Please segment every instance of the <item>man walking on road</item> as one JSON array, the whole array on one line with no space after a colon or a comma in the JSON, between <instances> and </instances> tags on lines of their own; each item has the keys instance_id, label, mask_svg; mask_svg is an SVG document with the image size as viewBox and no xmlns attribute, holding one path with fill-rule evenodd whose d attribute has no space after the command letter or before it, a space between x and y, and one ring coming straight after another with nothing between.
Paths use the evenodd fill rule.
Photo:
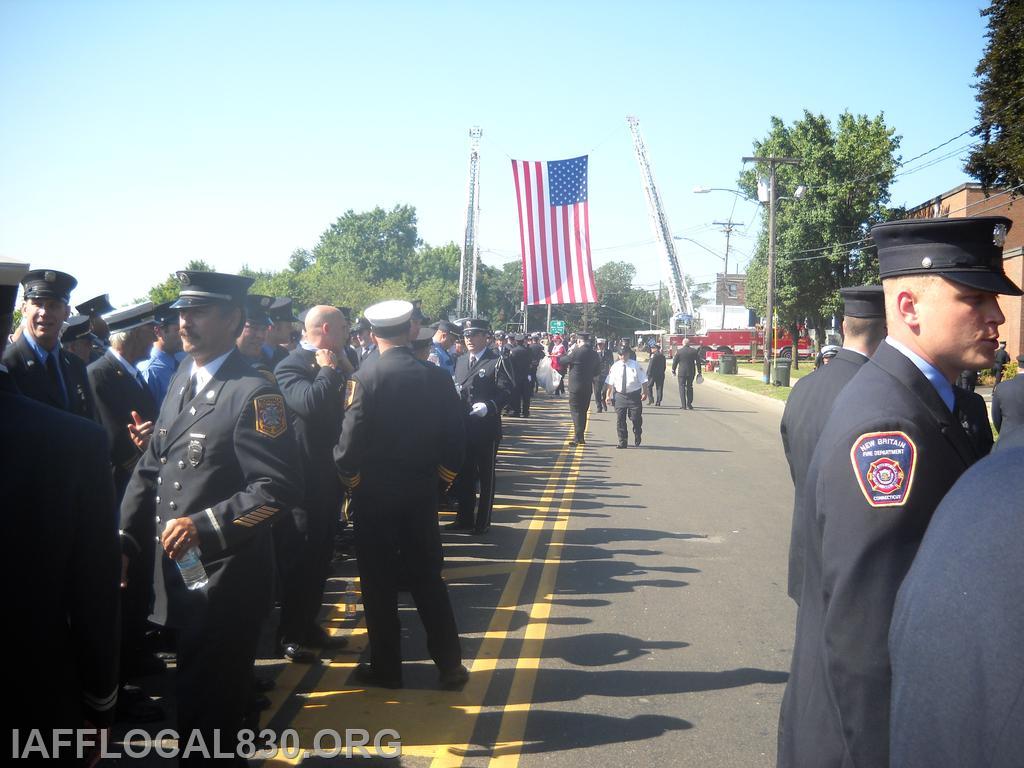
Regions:
<instances>
[{"instance_id":1,"label":"man walking on road","mask_svg":"<svg viewBox=\"0 0 1024 768\"><path fill-rule=\"evenodd\" d=\"M559 366L565 373L568 378L569 408L574 430L574 436L569 445L582 445L585 441L585 434L593 388L593 379L600 372L601 358L591 345L591 334L582 332L577 335L578 340L576 345L569 353L559 357Z\"/></svg>"},{"instance_id":2,"label":"man walking on road","mask_svg":"<svg viewBox=\"0 0 1024 768\"><path fill-rule=\"evenodd\" d=\"M845 288L840 291L844 303L843 346L829 364L798 380L787 401L780 428L785 455L789 464L795 492L789 555L788 595L799 605L803 574L803 547L800 537L803 531L801 496L807 472L821 433L840 392L872 355L884 338L886 326L883 290L881 286L864 286L857 288Z\"/></svg>"},{"instance_id":3,"label":"man walking on road","mask_svg":"<svg viewBox=\"0 0 1024 768\"><path fill-rule=\"evenodd\" d=\"M835 768L889 765L890 668L887 641L894 600L937 505L959 476L979 458L957 412L953 383L962 370L993 365L1002 316L996 295L1021 295L1021 290L1003 274L1001 252L1010 220L1001 216L886 222L872 228L885 296L888 336L840 394L818 442L804 488L804 572L791 671L780 713L778 765Z\"/></svg>"},{"instance_id":4,"label":"man walking on road","mask_svg":"<svg viewBox=\"0 0 1024 768\"><path fill-rule=\"evenodd\" d=\"M614 406L616 413L617 449L627 448L628 434L626 423L627 414L632 420L635 446L640 446L642 437L642 402L650 399L646 375L642 368L636 360L633 351L624 343L620 349L620 359L611 366L606 381L606 404Z\"/></svg>"},{"instance_id":5,"label":"man walking on road","mask_svg":"<svg viewBox=\"0 0 1024 768\"><path fill-rule=\"evenodd\" d=\"M1018 371L1014 378L1005 382L992 393L992 420L1001 437L1014 430L1024 426L1024 355L1017 357Z\"/></svg>"},{"instance_id":6,"label":"man walking on road","mask_svg":"<svg viewBox=\"0 0 1024 768\"><path fill-rule=\"evenodd\" d=\"M678 350L673 358L672 365L672 374L677 375L681 409L693 409L693 383L700 367L700 356L699 349L692 346L689 338L684 338L682 345Z\"/></svg>"},{"instance_id":7,"label":"man walking on road","mask_svg":"<svg viewBox=\"0 0 1024 768\"><path fill-rule=\"evenodd\" d=\"M648 364L646 375L649 382L649 388L655 395L655 405L660 407L663 397L663 393L667 362L660 345L655 344L653 348Z\"/></svg>"}]
</instances>

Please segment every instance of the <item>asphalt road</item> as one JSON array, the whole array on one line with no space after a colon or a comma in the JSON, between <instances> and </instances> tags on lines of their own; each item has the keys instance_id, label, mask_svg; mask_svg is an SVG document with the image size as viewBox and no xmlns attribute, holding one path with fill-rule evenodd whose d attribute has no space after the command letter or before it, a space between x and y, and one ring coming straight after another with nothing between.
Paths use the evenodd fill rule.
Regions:
<instances>
[{"instance_id":1,"label":"asphalt road","mask_svg":"<svg viewBox=\"0 0 1024 768\"><path fill-rule=\"evenodd\" d=\"M592 414L585 447L569 447L566 399L540 396L530 420L507 420L498 473L495 524L485 537L445 532L446 577L462 635L470 680L463 692L438 692L422 629L408 595L402 609L405 689L394 691L350 685L349 675L366 643L360 615L345 617L342 590L359 586L353 562L341 565L329 586L323 617L330 630L350 635L351 647L318 665L293 665L273 657L271 620L261 654L260 673L278 681L261 723L279 736L292 728L302 749L313 748L318 732L365 729L371 736L390 728L400 735L402 756L388 760L308 756L301 760L306 765L473 766L774 766L776 722L791 651L795 608L784 592L792 490L777 431L783 404L708 383L696 387L696 411L681 411L672 379L663 407L645 407L643 447L616 450L614 413ZM151 682L153 691L168 689L173 673ZM297 763L279 752L264 765ZM320 747L331 748L331 739L321 736Z\"/></svg>"}]
</instances>

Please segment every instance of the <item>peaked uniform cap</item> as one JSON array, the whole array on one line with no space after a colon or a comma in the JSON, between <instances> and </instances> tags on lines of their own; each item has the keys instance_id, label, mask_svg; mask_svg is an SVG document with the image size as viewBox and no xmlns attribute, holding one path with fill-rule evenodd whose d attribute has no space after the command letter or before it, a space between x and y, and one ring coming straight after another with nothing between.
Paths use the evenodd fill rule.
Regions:
<instances>
[{"instance_id":1,"label":"peaked uniform cap","mask_svg":"<svg viewBox=\"0 0 1024 768\"><path fill-rule=\"evenodd\" d=\"M137 305L106 314L103 318L111 333L127 331L154 322L154 311L155 307L152 302L145 302Z\"/></svg>"},{"instance_id":2,"label":"peaked uniform cap","mask_svg":"<svg viewBox=\"0 0 1024 768\"><path fill-rule=\"evenodd\" d=\"M91 336L90 327L91 318L85 314L78 314L69 318L64 324L61 336L62 343L68 343Z\"/></svg>"},{"instance_id":3,"label":"peaked uniform cap","mask_svg":"<svg viewBox=\"0 0 1024 768\"><path fill-rule=\"evenodd\" d=\"M1022 290L1005 276L1002 249L1013 221L1003 216L980 216L976 217L900 220L872 226L871 234L877 247L881 279L904 275L938 274L950 280L981 291L1018 296L1022 294Z\"/></svg>"},{"instance_id":4,"label":"peaked uniform cap","mask_svg":"<svg viewBox=\"0 0 1024 768\"><path fill-rule=\"evenodd\" d=\"M404 300L387 300L373 305L365 310L364 316L372 329L380 329L396 327L410 320L413 310L413 304Z\"/></svg>"},{"instance_id":5,"label":"peaked uniform cap","mask_svg":"<svg viewBox=\"0 0 1024 768\"><path fill-rule=\"evenodd\" d=\"M253 294L247 294L245 298L246 319L250 324L265 325L269 325L271 321L268 311L273 303L273 297L265 295Z\"/></svg>"},{"instance_id":6,"label":"peaked uniform cap","mask_svg":"<svg viewBox=\"0 0 1024 768\"><path fill-rule=\"evenodd\" d=\"M181 286L179 298L171 305L170 309L179 309L217 304L232 304L238 306L244 306L246 296L249 288L254 282L252 278L231 274L212 272L186 270L177 272L176 276Z\"/></svg>"},{"instance_id":7,"label":"peaked uniform cap","mask_svg":"<svg viewBox=\"0 0 1024 768\"><path fill-rule=\"evenodd\" d=\"M29 263L0 261L0 315L12 314L16 300L18 287L29 270Z\"/></svg>"},{"instance_id":8,"label":"peaked uniform cap","mask_svg":"<svg viewBox=\"0 0 1024 768\"><path fill-rule=\"evenodd\" d=\"M840 290L844 305L844 315L851 317L869 319L885 318L884 294L881 285L864 285L864 286L844 288Z\"/></svg>"},{"instance_id":9,"label":"peaked uniform cap","mask_svg":"<svg viewBox=\"0 0 1024 768\"><path fill-rule=\"evenodd\" d=\"M270 319L273 323L286 323L299 322L298 318L294 316L293 301L290 297L278 297L273 299L267 312Z\"/></svg>"},{"instance_id":10,"label":"peaked uniform cap","mask_svg":"<svg viewBox=\"0 0 1024 768\"><path fill-rule=\"evenodd\" d=\"M70 303L70 294L77 285L77 279L69 274L55 270L38 269L27 272L22 279L21 283L24 289L24 299L43 298L57 299L66 303Z\"/></svg>"},{"instance_id":11,"label":"peaked uniform cap","mask_svg":"<svg viewBox=\"0 0 1024 768\"><path fill-rule=\"evenodd\" d=\"M115 311L115 307L109 302L109 294L102 294L75 306L75 311L83 315L94 316L101 316Z\"/></svg>"},{"instance_id":12,"label":"peaked uniform cap","mask_svg":"<svg viewBox=\"0 0 1024 768\"><path fill-rule=\"evenodd\" d=\"M469 318L461 320L460 327L462 333L479 331L487 333L491 331L490 323L486 320L478 318Z\"/></svg>"}]
</instances>

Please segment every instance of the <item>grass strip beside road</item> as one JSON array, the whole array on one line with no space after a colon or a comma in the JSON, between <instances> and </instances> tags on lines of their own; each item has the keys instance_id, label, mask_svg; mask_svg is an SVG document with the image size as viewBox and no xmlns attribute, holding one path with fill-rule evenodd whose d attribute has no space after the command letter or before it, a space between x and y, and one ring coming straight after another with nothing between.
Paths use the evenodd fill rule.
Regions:
<instances>
[{"instance_id":1,"label":"grass strip beside road","mask_svg":"<svg viewBox=\"0 0 1024 768\"><path fill-rule=\"evenodd\" d=\"M791 380L796 380L814 371L813 361L802 361L799 369L791 367L790 372ZM763 362L759 361L757 362L741 362L737 363L739 369L744 370L750 373L756 373L759 378L763 374Z\"/></svg>"},{"instance_id":2,"label":"grass strip beside road","mask_svg":"<svg viewBox=\"0 0 1024 768\"><path fill-rule=\"evenodd\" d=\"M742 375L724 375L716 373L703 373L706 379L731 387L785 402L788 398L791 388L768 385L757 379Z\"/></svg>"}]
</instances>

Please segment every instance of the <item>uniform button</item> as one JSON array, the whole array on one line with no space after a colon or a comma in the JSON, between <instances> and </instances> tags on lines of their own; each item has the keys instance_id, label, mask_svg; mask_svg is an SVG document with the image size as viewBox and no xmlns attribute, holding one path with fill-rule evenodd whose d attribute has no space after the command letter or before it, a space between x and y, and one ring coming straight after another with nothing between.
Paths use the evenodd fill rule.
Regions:
<instances>
[{"instance_id":1,"label":"uniform button","mask_svg":"<svg viewBox=\"0 0 1024 768\"><path fill-rule=\"evenodd\" d=\"M159 477L158 475L158 485L162 485L162 477Z\"/></svg>"},{"instance_id":2,"label":"uniform button","mask_svg":"<svg viewBox=\"0 0 1024 768\"><path fill-rule=\"evenodd\" d=\"M167 463L167 459L166 457L162 457L161 456L160 461L162 464L166 464Z\"/></svg>"},{"instance_id":3,"label":"uniform button","mask_svg":"<svg viewBox=\"0 0 1024 768\"><path fill-rule=\"evenodd\" d=\"M171 501L170 503L169 501L169 508L173 511L177 510L177 506L175 502Z\"/></svg>"},{"instance_id":4,"label":"uniform button","mask_svg":"<svg viewBox=\"0 0 1024 768\"><path fill-rule=\"evenodd\" d=\"M160 495L156 496L155 500L157 504L160 504Z\"/></svg>"},{"instance_id":5,"label":"uniform button","mask_svg":"<svg viewBox=\"0 0 1024 768\"><path fill-rule=\"evenodd\" d=\"M161 517L157 516L154 518L156 523L159 524L160 522L160 518Z\"/></svg>"},{"instance_id":6,"label":"uniform button","mask_svg":"<svg viewBox=\"0 0 1024 768\"><path fill-rule=\"evenodd\" d=\"M174 489L177 490L181 490L181 486L180 482L175 481L173 485Z\"/></svg>"},{"instance_id":7,"label":"uniform button","mask_svg":"<svg viewBox=\"0 0 1024 768\"><path fill-rule=\"evenodd\" d=\"M179 460L178 464L178 468L180 469L184 469L185 467L185 463L183 460Z\"/></svg>"}]
</instances>

